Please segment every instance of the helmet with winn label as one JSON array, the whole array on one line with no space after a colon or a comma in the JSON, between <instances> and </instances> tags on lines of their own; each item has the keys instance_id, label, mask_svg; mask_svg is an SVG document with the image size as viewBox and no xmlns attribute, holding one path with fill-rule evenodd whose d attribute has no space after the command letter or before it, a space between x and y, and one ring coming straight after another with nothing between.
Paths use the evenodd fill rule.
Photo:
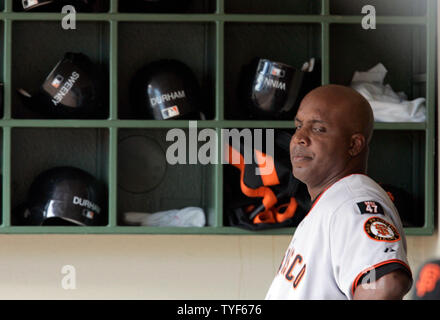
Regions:
<instances>
[{"instance_id":1,"label":"helmet with winn label","mask_svg":"<svg viewBox=\"0 0 440 320\"><path fill-rule=\"evenodd\" d=\"M32 184L30 188L26 204L22 212L21 223L27 225L78 225L85 226L102 225L105 221L104 216L106 213L107 202L105 188L98 180L88 173L78 168L72 167L56 167L39 174Z\"/></svg>"},{"instance_id":2,"label":"helmet with winn label","mask_svg":"<svg viewBox=\"0 0 440 320\"><path fill-rule=\"evenodd\" d=\"M140 117L159 120L176 119L200 119L200 89L197 79L189 67L180 61L164 59L149 64L137 72L132 81L131 86L131 98L133 106Z\"/></svg>"},{"instance_id":3,"label":"helmet with winn label","mask_svg":"<svg viewBox=\"0 0 440 320\"><path fill-rule=\"evenodd\" d=\"M320 74L318 62L313 58L306 62L300 70L287 64L267 59L254 58L248 65L243 66L238 87L238 93L241 105L245 107L250 118L263 119L289 120L293 118L302 99L306 93L320 84Z\"/></svg>"},{"instance_id":4,"label":"helmet with winn label","mask_svg":"<svg viewBox=\"0 0 440 320\"><path fill-rule=\"evenodd\" d=\"M37 93L31 94L27 91L21 88L18 91L27 107L32 110L42 115L52 118L98 118L103 116L104 98L102 80L102 74L96 65L84 54L68 52L64 56L55 66L46 78Z\"/></svg>"}]
</instances>

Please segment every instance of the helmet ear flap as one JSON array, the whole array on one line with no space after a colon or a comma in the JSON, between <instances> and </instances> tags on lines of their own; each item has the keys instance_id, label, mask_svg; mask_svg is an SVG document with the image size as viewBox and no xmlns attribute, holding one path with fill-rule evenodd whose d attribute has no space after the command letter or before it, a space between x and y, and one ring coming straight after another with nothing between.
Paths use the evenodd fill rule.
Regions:
<instances>
[{"instance_id":1,"label":"helmet ear flap","mask_svg":"<svg viewBox=\"0 0 440 320\"><path fill-rule=\"evenodd\" d=\"M17 92L24 106L29 110L35 113L37 117L41 115L43 115L41 110L41 106L46 104L45 98L41 92L39 91L34 94L29 93L28 91L22 88L18 88Z\"/></svg>"},{"instance_id":2,"label":"helmet ear flap","mask_svg":"<svg viewBox=\"0 0 440 320\"><path fill-rule=\"evenodd\" d=\"M42 209L42 208L35 206L31 208L26 208L24 212L23 211L23 216L25 224L36 225L42 225L42 224L44 220L44 213Z\"/></svg>"},{"instance_id":3,"label":"helmet ear flap","mask_svg":"<svg viewBox=\"0 0 440 320\"><path fill-rule=\"evenodd\" d=\"M27 212L25 215L26 210L28 210L27 208L27 204L25 203L17 206L12 209L11 220L11 224L14 225L24 225L26 220L29 216L29 215Z\"/></svg>"},{"instance_id":4,"label":"helmet ear flap","mask_svg":"<svg viewBox=\"0 0 440 320\"><path fill-rule=\"evenodd\" d=\"M27 202L16 207L12 210L11 221L12 225L39 225L42 220L43 222L43 212L38 205L29 206Z\"/></svg>"}]
</instances>

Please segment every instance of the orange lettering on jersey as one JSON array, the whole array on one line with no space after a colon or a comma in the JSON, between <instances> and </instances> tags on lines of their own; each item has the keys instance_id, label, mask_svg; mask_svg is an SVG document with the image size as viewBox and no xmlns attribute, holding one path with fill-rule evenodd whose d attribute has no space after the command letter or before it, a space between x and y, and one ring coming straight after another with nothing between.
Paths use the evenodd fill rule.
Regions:
<instances>
[{"instance_id":1,"label":"orange lettering on jersey","mask_svg":"<svg viewBox=\"0 0 440 320\"><path fill-rule=\"evenodd\" d=\"M440 279L440 266L436 264L431 263L424 266L420 272L419 279L416 284L417 296L422 297L427 293L434 290L437 283Z\"/></svg>"}]
</instances>

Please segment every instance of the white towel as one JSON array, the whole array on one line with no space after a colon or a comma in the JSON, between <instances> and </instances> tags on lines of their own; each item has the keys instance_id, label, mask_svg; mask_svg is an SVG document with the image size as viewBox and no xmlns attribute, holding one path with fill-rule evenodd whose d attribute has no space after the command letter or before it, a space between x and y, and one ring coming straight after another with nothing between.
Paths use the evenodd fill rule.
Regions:
<instances>
[{"instance_id":1,"label":"white towel","mask_svg":"<svg viewBox=\"0 0 440 320\"><path fill-rule=\"evenodd\" d=\"M375 121L382 122L424 122L426 118L425 98L420 97L411 101L407 100L407 96L402 92L396 93L389 84L383 85L383 81L388 70L380 63L366 72L356 71L352 79L351 87L356 90L368 100L373 110Z\"/></svg>"},{"instance_id":2,"label":"white towel","mask_svg":"<svg viewBox=\"0 0 440 320\"><path fill-rule=\"evenodd\" d=\"M203 227L206 223L204 211L200 208L196 207L187 207L182 209L175 209L153 213L133 212L125 212L124 217L125 223L129 225L154 226L184 227Z\"/></svg>"}]
</instances>

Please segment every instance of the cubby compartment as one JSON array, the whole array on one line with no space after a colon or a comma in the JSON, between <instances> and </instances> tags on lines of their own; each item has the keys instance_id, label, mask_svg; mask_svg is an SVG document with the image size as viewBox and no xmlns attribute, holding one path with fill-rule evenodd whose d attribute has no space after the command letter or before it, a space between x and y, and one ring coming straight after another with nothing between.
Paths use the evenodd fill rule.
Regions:
<instances>
[{"instance_id":1,"label":"cubby compartment","mask_svg":"<svg viewBox=\"0 0 440 320\"><path fill-rule=\"evenodd\" d=\"M422 227L425 222L425 197L427 197L425 171L425 132L404 130L400 131L375 130L370 146L368 169L368 174L377 182L382 185L384 189L392 194L395 200L395 204L399 212L404 227Z\"/></svg>"},{"instance_id":2,"label":"cubby compartment","mask_svg":"<svg viewBox=\"0 0 440 320\"><path fill-rule=\"evenodd\" d=\"M37 93L48 75L67 52L81 53L86 55L96 66L101 76L99 82L103 91L102 96L103 112L92 117L103 118L108 118L109 62L109 24L105 22L89 22L77 21L75 30L64 30L61 26L61 21L33 21L29 22L15 21L12 25L12 62L11 66L12 80L12 117L22 119L39 119L48 117L39 112L31 109L26 106L22 97L18 92L19 89L24 89L33 96Z\"/></svg>"},{"instance_id":3,"label":"cubby compartment","mask_svg":"<svg viewBox=\"0 0 440 320\"><path fill-rule=\"evenodd\" d=\"M2 213L0 216L0 224L4 223L3 222L3 177L5 173L4 174L3 167L4 156L3 143L3 129L0 129L0 175L0 213Z\"/></svg>"},{"instance_id":4,"label":"cubby compartment","mask_svg":"<svg viewBox=\"0 0 440 320\"><path fill-rule=\"evenodd\" d=\"M310 208L310 198L305 184L297 180L291 181L291 167L289 146L291 138L294 133L294 129L255 128L231 128L222 130L223 144L223 156L224 161L223 170L223 225L227 227L237 227L243 229L254 230L277 229L296 227L304 217ZM256 210L264 203L272 203L266 210ZM291 202L290 194L294 194L295 203ZM271 202L275 197L277 201Z\"/></svg>"},{"instance_id":5,"label":"cubby compartment","mask_svg":"<svg viewBox=\"0 0 440 320\"><path fill-rule=\"evenodd\" d=\"M316 59L316 63L315 68L319 66L321 58L321 26L317 24L301 24L239 23L227 23L225 26L224 61L224 115L226 120L237 120L252 119L248 109L240 103L243 92L240 88L243 84L241 79L246 78L243 71L256 59L261 58L286 64L300 70L304 63L309 61L312 57Z\"/></svg>"},{"instance_id":6,"label":"cubby compartment","mask_svg":"<svg viewBox=\"0 0 440 320\"><path fill-rule=\"evenodd\" d=\"M79 1L75 5L75 1L71 1L70 5L74 7L76 12L80 13L85 12L108 12L109 10L111 0L95 0L93 1ZM28 0L29 5L31 9L27 12L60 12L63 6L59 5L55 5L49 1L39 1L42 5L35 4L35 8L32 0ZM11 0L13 3L13 10L17 12L21 12L25 11L21 0Z\"/></svg>"},{"instance_id":7,"label":"cubby compartment","mask_svg":"<svg viewBox=\"0 0 440 320\"><path fill-rule=\"evenodd\" d=\"M3 118L4 114L4 102L5 104L4 95L4 74L4 70L3 63L0 63L0 118ZM4 40L4 26L3 21L0 21L0 61L3 61L4 57L4 46L3 48Z\"/></svg>"},{"instance_id":8,"label":"cubby compartment","mask_svg":"<svg viewBox=\"0 0 440 320\"><path fill-rule=\"evenodd\" d=\"M118 8L119 12L136 13L205 13L213 13L216 8L216 0L183 0L161 1L152 1L132 0L128 1L124 0L118 0Z\"/></svg>"},{"instance_id":9,"label":"cubby compartment","mask_svg":"<svg viewBox=\"0 0 440 320\"><path fill-rule=\"evenodd\" d=\"M206 222L204 226L216 226L215 189L216 191L215 161L205 164L197 159L190 160L193 155L197 155L199 148L203 143L197 141L197 130L193 128L187 129L172 128L174 129L119 129L118 137L118 225L144 225L134 223L126 214L131 212L138 213L156 213L165 211L190 207L197 207L203 210ZM185 163L176 163L175 158L178 154L183 155ZM208 129L212 133L216 134L216 129Z\"/></svg>"},{"instance_id":10,"label":"cubby compartment","mask_svg":"<svg viewBox=\"0 0 440 320\"><path fill-rule=\"evenodd\" d=\"M362 15L362 8L365 6L374 6L377 16L422 16L426 14L427 10L427 0L419 0L415 1L411 0L359 0L355 1L337 0L330 0L330 13L337 15Z\"/></svg>"},{"instance_id":11,"label":"cubby compartment","mask_svg":"<svg viewBox=\"0 0 440 320\"><path fill-rule=\"evenodd\" d=\"M381 62L387 70L383 85L390 84L394 92L404 92L410 100L420 97L426 97L426 85L421 79L426 78L427 66L426 26L413 25L377 25L376 29L364 30L360 24L331 24L330 29L330 82L349 86L355 71L367 71Z\"/></svg>"},{"instance_id":12,"label":"cubby compartment","mask_svg":"<svg viewBox=\"0 0 440 320\"><path fill-rule=\"evenodd\" d=\"M307 14L320 14L321 1L307 0L274 0L270 1L264 0L225 0L225 12L228 13L253 14L294 14L298 15Z\"/></svg>"},{"instance_id":13,"label":"cubby compartment","mask_svg":"<svg viewBox=\"0 0 440 320\"><path fill-rule=\"evenodd\" d=\"M108 129L76 128L13 128L11 134L11 204L12 214L11 218L12 224L21 222L18 216L25 205L30 187L35 178L41 173L52 168L69 166L83 170L90 174L103 184L108 190L109 177L108 173L109 165L109 134ZM108 223L108 212L102 212L103 224Z\"/></svg>"},{"instance_id":14,"label":"cubby compartment","mask_svg":"<svg viewBox=\"0 0 440 320\"><path fill-rule=\"evenodd\" d=\"M213 119L215 114L215 86L216 70L215 25L211 23L158 23L128 22L119 24L118 45L118 113L120 119L132 119L147 118L147 116L139 113L135 103L131 98L131 87L133 83L133 79L139 70L151 63L165 59L176 60L186 65L197 78L197 84L200 88L199 95L201 103L200 108L207 119ZM167 86L163 80L164 86L160 92L167 93Z\"/></svg>"}]
</instances>

